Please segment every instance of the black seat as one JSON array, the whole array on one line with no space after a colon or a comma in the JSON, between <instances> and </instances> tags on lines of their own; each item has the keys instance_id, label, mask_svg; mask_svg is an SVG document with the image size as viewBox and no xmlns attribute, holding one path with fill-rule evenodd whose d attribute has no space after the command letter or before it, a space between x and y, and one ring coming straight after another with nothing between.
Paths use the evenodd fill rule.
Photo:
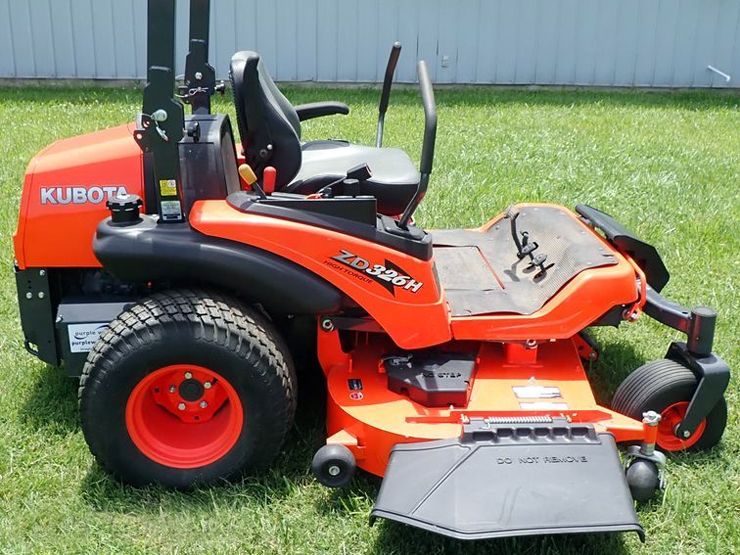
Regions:
<instances>
[{"instance_id":1,"label":"black seat","mask_svg":"<svg viewBox=\"0 0 740 555\"><path fill-rule=\"evenodd\" d=\"M361 194L376 196L379 212L392 215L400 214L415 194L420 177L412 161L404 151L394 148L378 148L354 144L344 141L332 140L301 143L301 121L330 114L347 114L350 108L339 102L318 102L294 107L276 86L257 53L249 51L235 53L231 61L231 80L239 129L245 158L259 178L267 165L277 169L276 189L282 191L309 194L344 176L349 169L361 164L368 164L372 173L371 178L361 184Z\"/></svg>"}]
</instances>

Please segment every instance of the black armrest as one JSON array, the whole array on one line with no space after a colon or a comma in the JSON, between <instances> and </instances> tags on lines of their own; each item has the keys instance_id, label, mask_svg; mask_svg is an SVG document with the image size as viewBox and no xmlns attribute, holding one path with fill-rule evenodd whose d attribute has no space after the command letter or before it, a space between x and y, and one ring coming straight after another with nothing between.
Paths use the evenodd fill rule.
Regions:
<instances>
[{"instance_id":1,"label":"black armrest","mask_svg":"<svg viewBox=\"0 0 740 555\"><path fill-rule=\"evenodd\" d=\"M310 119L329 115L340 114L347 115L349 112L349 108L345 103L334 101L323 101L321 102L316 102L299 105L294 107L298 115L300 121L304 121Z\"/></svg>"}]
</instances>

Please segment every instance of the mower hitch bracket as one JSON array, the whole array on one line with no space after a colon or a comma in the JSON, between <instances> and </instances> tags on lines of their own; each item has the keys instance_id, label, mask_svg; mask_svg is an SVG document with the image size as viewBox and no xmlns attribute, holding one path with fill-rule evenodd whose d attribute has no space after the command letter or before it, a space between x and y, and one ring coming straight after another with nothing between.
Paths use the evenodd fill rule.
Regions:
<instances>
[{"instance_id":1,"label":"mower hitch bracket","mask_svg":"<svg viewBox=\"0 0 740 555\"><path fill-rule=\"evenodd\" d=\"M730 374L728 365L712 351L717 314L714 310L705 307L687 308L666 298L649 286L647 290L647 301L643 311L652 318L687 335L687 342L672 342L665 358L673 360L691 370L699 379L698 385L691 399L685 416L674 432L677 437L687 439L693 434L701 421L706 417L722 396L729 382Z\"/></svg>"},{"instance_id":2,"label":"mower hitch bracket","mask_svg":"<svg viewBox=\"0 0 740 555\"><path fill-rule=\"evenodd\" d=\"M699 357L711 356L717 315L714 310L706 307L697 307L689 309L664 297L648 285L647 292L647 301L643 311L652 318L687 335L687 343L689 351Z\"/></svg>"},{"instance_id":3,"label":"mower hitch bracket","mask_svg":"<svg viewBox=\"0 0 740 555\"><path fill-rule=\"evenodd\" d=\"M672 360L690 369L699 379L698 385L689 403L685 416L674 432L677 437L687 439L693 434L698 426L720 400L729 384L730 376L729 367L723 359L712 353L706 356L697 356L691 352L686 343L672 341L665 358Z\"/></svg>"}]
</instances>

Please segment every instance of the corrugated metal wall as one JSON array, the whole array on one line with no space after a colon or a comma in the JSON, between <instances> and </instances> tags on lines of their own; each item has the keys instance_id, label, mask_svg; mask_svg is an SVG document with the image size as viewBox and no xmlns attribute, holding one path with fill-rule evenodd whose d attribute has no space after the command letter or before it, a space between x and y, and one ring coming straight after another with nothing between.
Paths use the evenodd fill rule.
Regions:
<instances>
[{"instance_id":1,"label":"corrugated metal wall","mask_svg":"<svg viewBox=\"0 0 740 555\"><path fill-rule=\"evenodd\" d=\"M211 60L222 78L227 74L229 57L238 49L254 49L260 52L276 78L283 81L374 82L381 80L388 50L395 39L405 45L397 76L400 81L414 81L416 58L427 59L434 81L441 83L549 84L623 86L740 87L740 0L212 0L211 37ZM133 79L145 77L145 0L0 0L0 77ZM187 38L187 0L178 0L178 62L183 65ZM730 83L706 68L709 64L733 76Z\"/></svg>"}]
</instances>

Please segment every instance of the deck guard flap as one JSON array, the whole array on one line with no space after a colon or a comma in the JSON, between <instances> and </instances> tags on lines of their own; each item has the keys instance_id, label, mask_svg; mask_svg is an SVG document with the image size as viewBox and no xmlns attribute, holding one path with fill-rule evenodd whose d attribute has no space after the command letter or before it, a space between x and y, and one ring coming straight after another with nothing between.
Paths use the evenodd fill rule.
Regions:
<instances>
[{"instance_id":1,"label":"deck guard flap","mask_svg":"<svg viewBox=\"0 0 740 555\"><path fill-rule=\"evenodd\" d=\"M609 434L595 432L592 426L555 422L498 425L489 421L475 420L465 426L463 436L459 439L397 445L392 452L385 476L371 518L382 517L461 539L478 539L541 534L634 531L644 540L644 532L637 518L613 437Z\"/></svg>"}]
</instances>

